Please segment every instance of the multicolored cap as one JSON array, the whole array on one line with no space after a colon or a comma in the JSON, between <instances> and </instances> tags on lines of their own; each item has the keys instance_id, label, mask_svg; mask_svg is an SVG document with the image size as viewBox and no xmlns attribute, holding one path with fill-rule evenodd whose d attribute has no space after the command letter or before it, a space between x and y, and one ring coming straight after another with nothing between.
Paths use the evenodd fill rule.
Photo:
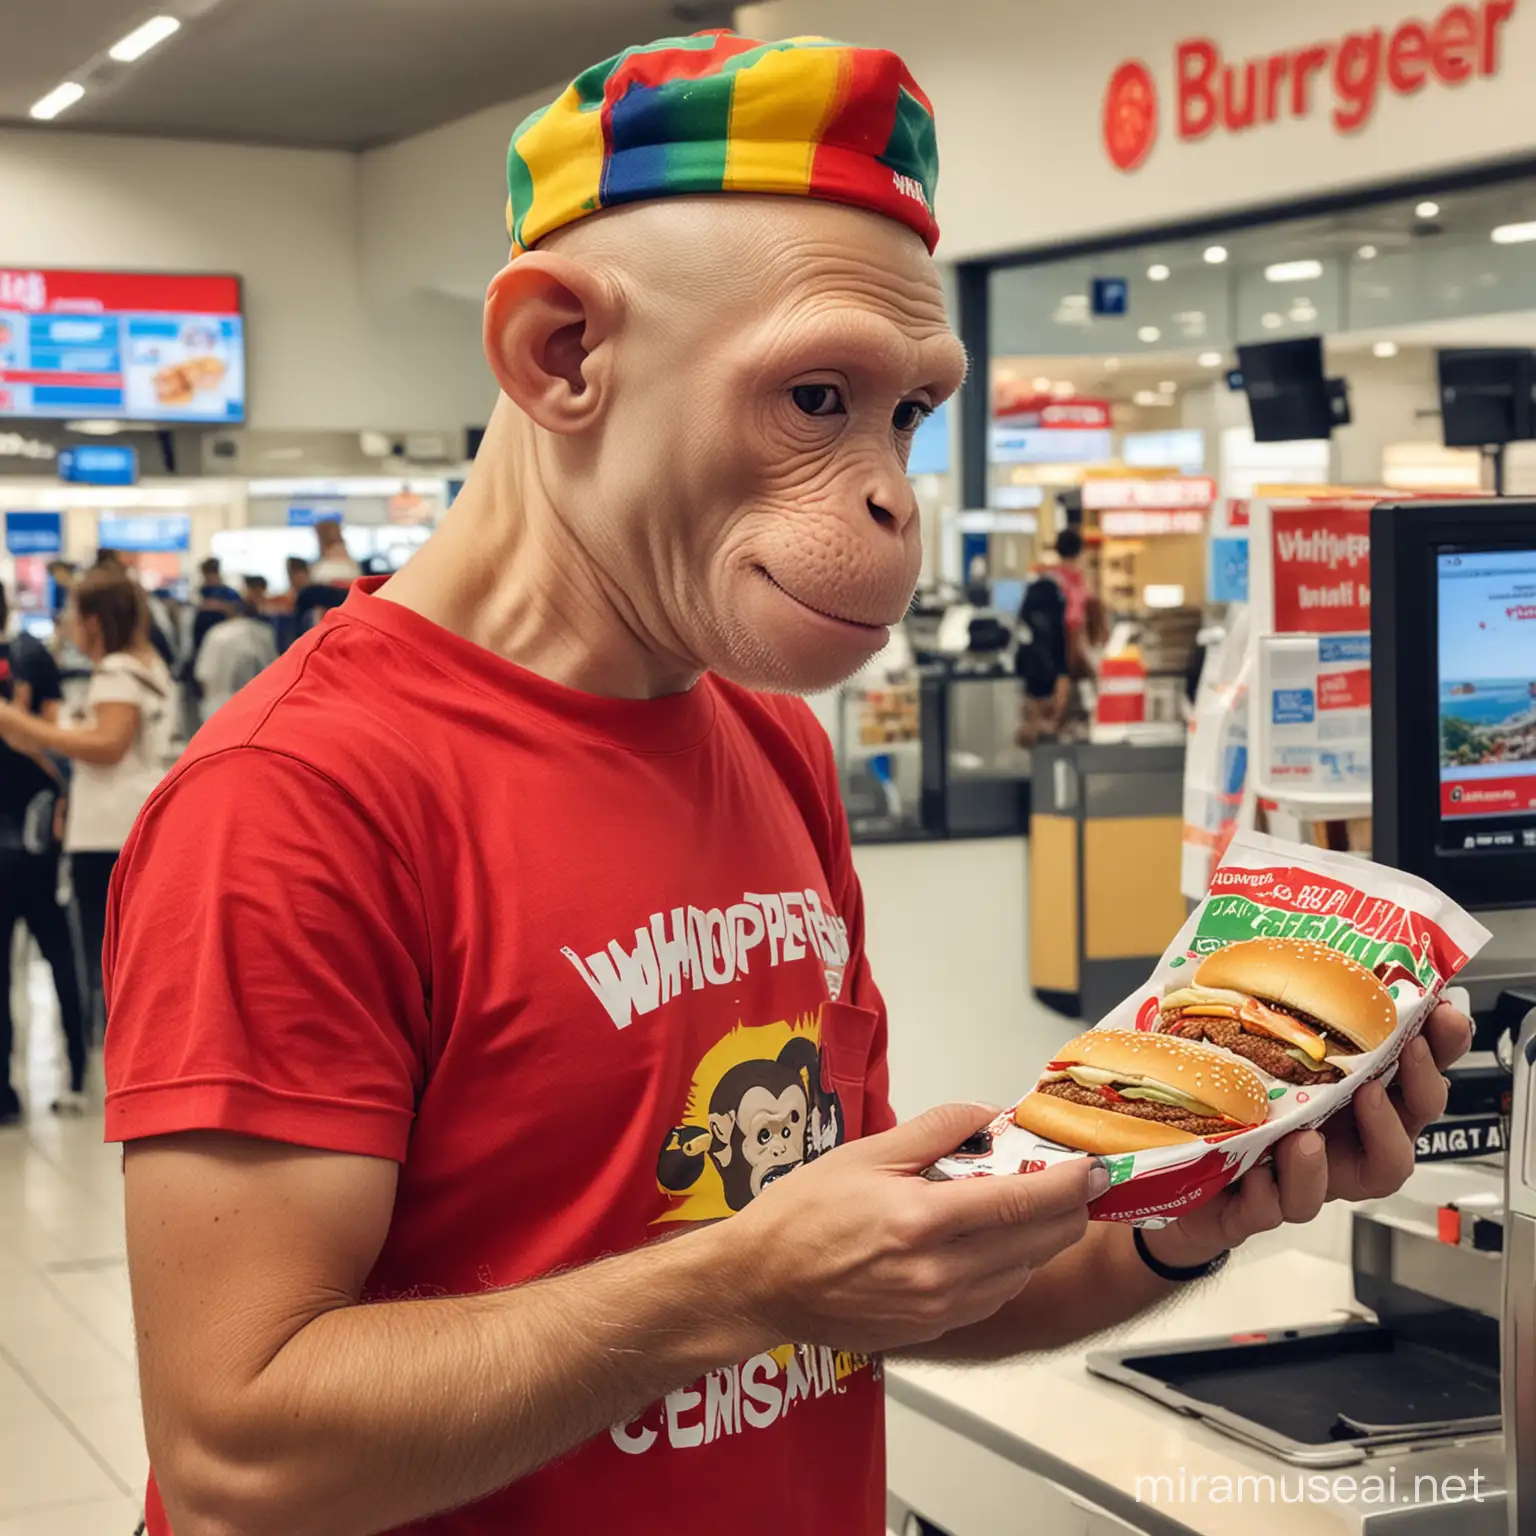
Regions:
<instances>
[{"instance_id":1,"label":"multicolored cap","mask_svg":"<svg viewBox=\"0 0 1536 1536\"><path fill-rule=\"evenodd\" d=\"M631 48L581 73L553 104L531 115L516 131L510 148L508 225L515 253L526 251L551 232L608 207L669 196L729 192L802 196L859 207L892 217L916 231L933 251L939 234L932 210L938 170L933 108L898 55L810 37L767 43L724 33L708 33Z\"/></svg>"}]
</instances>

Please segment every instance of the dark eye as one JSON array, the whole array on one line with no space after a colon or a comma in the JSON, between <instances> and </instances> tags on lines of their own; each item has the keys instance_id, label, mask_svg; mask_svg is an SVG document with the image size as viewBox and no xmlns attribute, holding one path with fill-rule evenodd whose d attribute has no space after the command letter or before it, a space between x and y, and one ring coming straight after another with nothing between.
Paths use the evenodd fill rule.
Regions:
<instances>
[{"instance_id":1,"label":"dark eye","mask_svg":"<svg viewBox=\"0 0 1536 1536\"><path fill-rule=\"evenodd\" d=\"M932 408L919 401L905 401L898 406L893 416L893 424L897 432L903 434L913 432L933 413Z\"/></svg>"},{"instance_id":2,"label":"dark eye","mask_svg":"<svg viewBox=\"0 0 1536 1536\"><path fill-rule=\"evenodd\" d=\"M824 417L847 414L839 389L835 386L823 384L809 384L794 387L790 392L796 408L807 416Z\"/></svg>"},{"instance_id":3,"label":"dark eye","mask_svg":"<svg viewBox=\"0 0 1536 1536\"><path fill-rule=\"evenodd\" d=\"M760 1145L767 1145L772 1139L772 1133L768 1128L764 1128L759 1131L757 1139Z\"/></svg>"}]
</instances>

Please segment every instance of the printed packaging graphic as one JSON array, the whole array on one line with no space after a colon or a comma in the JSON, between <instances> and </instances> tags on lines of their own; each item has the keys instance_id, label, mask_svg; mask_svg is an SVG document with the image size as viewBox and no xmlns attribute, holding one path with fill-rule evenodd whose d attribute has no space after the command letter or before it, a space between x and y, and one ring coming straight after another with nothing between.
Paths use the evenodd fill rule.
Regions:
<instances>
[{"instance_id":1,"label":"printed packaging graphic","mask_svg":"<svg viewBox=\"0 0 1536 1536\"><path fill-rule=\"evenodd\" d=\"M1203 1204L1267 1156L1282 1136L1317 1126L1347 1105L1363 1082L1392 1075L1402 1049L1418 1034L1444 987L1488 941L1487 931L1429 883L1350 856L1241 831L1201 901L1148 980L1089 1033L1059 1049L1032 1092L928 1173L946 1179L1033 1172L1091 1150L1103 1156L1114 1183L1090 1208L1094 1219L1158 1227Z\"/></svg>"}]
</instances>

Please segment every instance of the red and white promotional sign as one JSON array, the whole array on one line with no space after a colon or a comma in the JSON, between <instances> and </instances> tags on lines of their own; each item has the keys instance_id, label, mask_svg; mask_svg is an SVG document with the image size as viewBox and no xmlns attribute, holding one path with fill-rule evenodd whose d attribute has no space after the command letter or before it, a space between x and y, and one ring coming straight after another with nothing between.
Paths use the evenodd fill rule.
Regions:
<instances>
[{"instance_id":1,"label":"red and white promotional sign","mask_svg":"<svg viewBox=\"0 0 1536 1536\"><path fill-rule=\"evenodd\" d=\"M1166 88L1173 136L1181 142L1199 142L1218 132L1238 134L1292 120L1305 120L1321 107L1341 136L1357 133L1368 124L1385 94L1411 99L1428 90L1460 87L1497 76L1502 68L1507 28L1515 22L1519 0L1485 0L1480 4L1452 3L1431 20L1411 18L1321 41L1311 38L1266 56L1230 61L1215 37L1197 36L1176 42L1163 74L1139 59L1125 62L1113 73L1106 92L1102 122L1106 154L1116 168L1131 173L1147 161L1159 138L1159 99Z\"/></svg>"},{"instance_id":2,"label":"red and white promotional sign","mask_svg":"<svg viewBox=\"0 0 1536 1536\"><path fill-rule=\"evenodd\" d=\"M1275 507L1271 512L1275 634L1341 634L1370 630L1371 579L1370 574L1370 503L1359 502L1319 502L1293 507Z\"/></svg>"},{"instance_id":3,"label":"red and white promotional sign","mask_svg":"<svg viewBox=\"0 0 1536 1536\"><path fill-rule=\"evenodd\" d=\"M1022 391L1006 386L999 386L994 392L993 411L996 424L1015 427L1063 430L1108 431L1113 425L1111 403L1107 400L1085 398L1062 400L1030 390Z\"/></svg>"},{"instance_id":4,"label":"red and white promotional sign","mask_svg":"<svg viewBox=\"0 0 1536 1536\"><path fill-rule=\"evenodd\" d=\"M1099 519L1099 530L1105 537L1130 539L1178 534L1202 535L1206 530L1205 514L1197 511L1168 511L1114 510L1101 513Z\"/></svg>"},{"instance_id":5,"label":"red and white promotional sign","mask_svg":"<svg viewBox=\"0 0 1536 1536\"><path fill-rule=\"evenodd\" d=\"M1210 477L1175 477L1158 479L1088 479L1082 485L1083 508L1095 511L1208 511L1216 501L1216 483Z\"/></svg>"},{"instance_id":6,"label":"red and white promotional sign","mask_svg":"<svg viewBox=\"0 0 1536 1536\"><path fill-rule=\"evenodd\" d=\"M1251 511L1249 498L1230 497L1227 502L1226 520L1228 528L1232 530L1247 529L1251 524Z\"/></svg>"}]
</instances>

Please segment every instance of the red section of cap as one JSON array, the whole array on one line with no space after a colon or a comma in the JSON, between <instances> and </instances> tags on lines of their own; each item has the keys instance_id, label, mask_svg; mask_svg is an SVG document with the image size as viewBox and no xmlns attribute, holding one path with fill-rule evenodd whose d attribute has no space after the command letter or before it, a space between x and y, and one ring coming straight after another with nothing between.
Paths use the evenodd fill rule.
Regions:
<instances>
[{"instance_id":1,"label":"red section of cap","mask_svg":"<svg viewBox=\"0 0 1536 1536\"><path fill-rule=\"evenodd\" d=\"M1444 1206L1437 1211L1437 1235L1440 1242L1449 1245L1458 1246L1461 1240L1462 1226L1462 1215L1455 1206Z\"/></svg>"}]
</instances>

